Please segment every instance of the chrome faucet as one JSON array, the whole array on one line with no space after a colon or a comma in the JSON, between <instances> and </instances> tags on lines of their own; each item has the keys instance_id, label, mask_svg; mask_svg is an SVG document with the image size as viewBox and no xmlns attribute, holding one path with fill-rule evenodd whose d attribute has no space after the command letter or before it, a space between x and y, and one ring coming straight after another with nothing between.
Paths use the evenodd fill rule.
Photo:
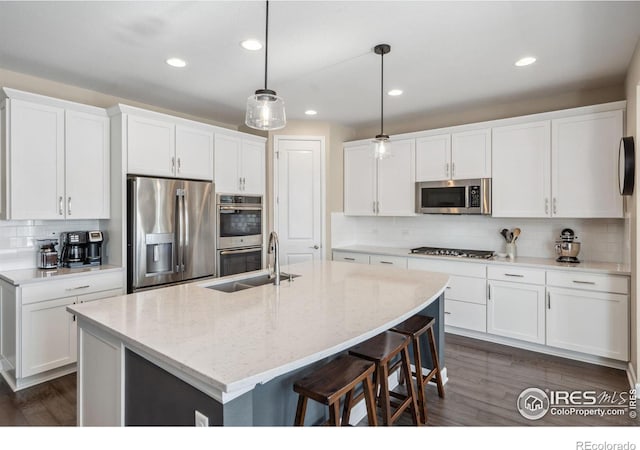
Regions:
<instances>
[{"instance_id":1,"label":"chrome faucet","mask_svg":"<svg viewBox=\"0 0 640 450\"><path fill-rule=\"evenodd\" d=\"M279 286L280 284L280 275L279 252L279 247L278 236L276 232L272 231L269 236L268 249L267 254L274 254L274 273L268 276L275 278L274 285Z\"/></svg>"}]
</instances>

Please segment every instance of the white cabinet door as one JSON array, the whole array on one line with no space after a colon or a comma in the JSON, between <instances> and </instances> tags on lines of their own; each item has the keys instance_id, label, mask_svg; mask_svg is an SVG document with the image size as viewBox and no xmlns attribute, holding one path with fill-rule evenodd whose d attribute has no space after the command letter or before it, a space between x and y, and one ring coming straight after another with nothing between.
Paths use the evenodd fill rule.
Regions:
<instances>
[{"instance_id":1,"label":"white cabinet door","mask_svg":"<svg viewBox=\"0 0 640 450\"><path fill-rule=\"evenodd\" d=\"M487 332L493 334L507 337L541 344L545 344L545 290L544 286L496 281L491 280L489 284L489 288L487 304Z\"/></svg>"},{"instance_id":2,"label":"white cabinet door","mask_svg":"<svg viewBox=\"0 0 640 450\"><path fill-rule=\"evenodd\" d=\"M629 335L628 296L624 295L571 289L555 288L548 288L546 344L551 346L624 361L628 361L629 351Z\"/></svg>"},{"instance_id":3,"label":"white cabinet door","mask_svg":"<svg viewBox=\"0 0 640 450\"><path fill-rule=\"evenodd\" d=\"M175 176L179 178L200 179L209 181L213 179L213 152L214 136L213 131L186 127L181 125L176 125L175 130L175 141L176 165Z\"/></svg>"},{"instance_id":4,"label":"white cabinet door","mask_svg":"<svg viewBox=\"0 0 640 450\"><path fill-rule=\"evenodd\" d=\"M390 156L377 162L378 167L377 174L377 211L378 215L397 216L415 215L415 172L414 168L415 154L415 143L413 139L405 140L393 141L390 147Z\"/></svg>"},{"instance_id":5,"label":"white cabinet door","mask_svg":"<svg viewBox=\"0 0 640 450\"><path fill-rule=\"evenodd\" d=\"M66 194L65 203L65 213L67 219L100 219L109 218L110 209L109 198L110 169L109 124L108 117L67 110L65 114L65 130L66 134L65 157L65 190Z\"/></svg>"},{"instance_id":6,"label":"white cabinet door","mask_svg":"<svg viewBox=\"0 0 640 450\"><path fill-rule=\"evenodd\" d=\"M76 361L76 343L75 326L72 315L66 311L66 307L76 302L76 297L71 297L29 304L22 307L22 323L21 338L22 360L20 377L26 377L72 363Z\"/></svg>"},{"instance_id":7,"label":"white cabinet door","mask_svg":"<svg viewBox=\"0 0 640 450\"><path fill-rule=\"evenodd\" d=\"M7 218L15 219L64 219L64 109L20 100L10 99L9 104L10 123L9 143L10 163L8 170L10 200L7 209Z\"/></svg>"},{"instance_id":8,"label":"white cabinet door","mask_svg":"<svg viewBox=\"0 0 640 450\"><path fill-rule=\"evenodd\" d=\"M175 173L175 126L171 123L148 118L129 115L127 122L127 154L128 164L127 173L132 174L173 177Z\"/></svg>"},{"instance_id":9,"label":"white cabinet door","mask_svg":"<svg viewBox=\"0 0 640 450\"><path fill-rule=\"evenodd\" d=\"M557 217L623 217L623 202L618 189L618 150L623 131L623 112L620 110L552 120L552 165L553 215Z\"/></svg>"},{"instance_id":10,"label":"white cabinet door","mask_svg":"<svg viewBox=\"0 0 640 450\"><path fill-rule=\"evenodd\" d=\"M451 138L450 134L443 134L416 139L416 177L415 181L419 182L426 181L433 181L448 180L450 176L451 150Z\"/></svg>"},{"instance_id":11,"label":"white cabinet door","mask_svg":"<svg viewBox=\"0 0 640 450\"><path fill-rule=\"evenodd\" d=\"M551 160L550 156L551 138L551 129L549 120L537 122L493 128L492 153L492 217L548 217L551 213L550 184L550 174Z\"/></svg>"},{"instance_id":12,"label":"white cabinet door","mask_svg":"<svg viewBox=\"0 0 640 450\"><path fill-rule=\"evenodd\" d=\"M240 164L240 155L242 142L240 137L220 134L215 134L214 158L215 176L215 189L217 193L239 193L241 185Z\"/></svg>"},{"instance_id":13,"label":"white cabinet door","mask_svg":"<svg viewBox=\"0 0 640 450\"><path fill-rule=\"evenodd\" d=\"M376 188L376 160L373 156L373 149L372 144L366 144L344 148L344 211L345 215L375 215L375 202L377 197Z\"/></svg>"},{"instance_id":14,"label":"white cabinet door","mask_svg":"<svg viewBox=\"0 0 640 450\"><path fill-rule=\"evenodd\" d=\"M254 194L263 195L265 191L265 144L262 142L254 141L246 139L242 139L241 155L240 162L242 182L241 185L243 194Z\"/></svg>"},{"instance_id":15,"label":"white cabinet door","mask_svg":"<svg viewBox=\"0 0 640 450\"><path fill-rule=\"evenodd\" d=\"M451 139L451 179L458 179L491 178L491 129L481 129L465 132L453 133Z\"/></svg>"}]
</instances>

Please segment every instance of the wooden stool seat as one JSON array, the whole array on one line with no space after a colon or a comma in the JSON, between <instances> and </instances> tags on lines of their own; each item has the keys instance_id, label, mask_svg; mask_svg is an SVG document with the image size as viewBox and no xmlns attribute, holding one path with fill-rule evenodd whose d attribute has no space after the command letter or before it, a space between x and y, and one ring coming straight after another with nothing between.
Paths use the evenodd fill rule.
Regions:
<instances>
[{"instance_id":1,"label":"wooden stool seat","mask_svg":"<svg viewBox=\"0 0 640 450\"><path fill-rule=\"evenodd\" d=\"M416 397L411 383L408 384L407 395L390 392L388 384L389 371L395 357L400 355L400 362L407 372L410 371L410 362L408 348L411 339L401 334L386 331L355 346L349 350L350 354L375 363L376 371L374 378L374 386L376 394L380 389L377 399L381 406L384 425L391 425L406 409L410 408L415 425L420 424ZM361 395L353 399L349 395L348 399L352 404L360 399ZM402 401L399 403L391 402L391 396ZM394 406L395 412L390 408Z\"/></svg>"},{"instance_id":2,"label":"wooden stool seat","mask_svg":"<svg viewBox=\"0 0 640 450\"><path fill-rule=\"evenodd\" d=\"M307 399L310 398L318 402L329 406L330 414L329 424L339 426L346 423L339 420L339 415L340 398L346 394L351 398L355 389L359 383L363 383L363 393L367 407L367 413L370 425L377 426L377 421L371 377L375 370L375 364L350 355L342 355L319 368L307 376L295 382L293 389L299 396L295 421L296 426L304 425L304 418L306 411ZM345 399L343 418L350 416L346 412L351 406Z\"/></svg>"},{"instance_id":3,"label":"wooden stool seat","mask_svg":"<svg viewBox=\"0 0 640 450\"><path fill-rule=\"evenodd\" d=\"M409 337L413 348L415 371L411 372L412 376L416 378L417 386L418 401L420 408L420 414L422 423L427 423L427 410L425 393L424 388L432 379L436 382L438 393L441 398L445 397L444 387L439 363L434 331L435 319L429 316L415 315L392 328L391 330ZM433 367L426 375L422 373L422 355L421 357L419 338L426 333L427 335ZM392 372L399 368L400 364L395 364L390 371ZM419 370L420 376L416 375ZM410 371L404 371L405 374Z\"/></svg>"}]
</instances>

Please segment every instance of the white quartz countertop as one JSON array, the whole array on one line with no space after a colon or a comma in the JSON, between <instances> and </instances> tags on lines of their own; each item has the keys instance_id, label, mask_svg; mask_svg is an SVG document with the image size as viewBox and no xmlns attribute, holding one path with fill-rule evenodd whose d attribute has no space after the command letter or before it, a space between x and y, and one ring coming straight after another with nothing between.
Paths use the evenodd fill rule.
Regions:
<instances>
[{"instance_id":1,"label":"white quartz countertop","mask_svg":"<svg viewBox=\"0 0 640 450\"><path fill-rule=\"evenodd\" d=\"M432 256L416 254L411 254L410 248L403 248L376 246L355 245L349 246L335 247L331 250L371 254L376 254L392 256L402 256L416 258L423 258L439 260L453 260L474 263L491 264L514 265L528 267L565 270L622 275L630 275L630 266L626 264L590 261L581 261L577 264L556 262L554 258L517 257L512 260L505 257L501 258L496 256L491 259L482 259L442 256Z\"/></svg>"},{"instance_id":2,"label":"white quartz countertop","mask_svg":"<svg viewBox=\"0 0 640 450\"><path fill-rule=\"evenodd\" d=\"M61 279L63 277L74 277L105 272L122 271L122 267L111 265L100 265L98 266L90 266L78 268L37 269L39 268L10 270L0 272L0 279L17 286L18 285Z\"/></svg>"},{"instance_id":3,"label":"white quartz countertop","mask_svg":"<svg viewBox=\"0 0 640 450\"><path fill-rule=\"evenodd\" d=\"M284 279L280 286L266 285L232 293L221 292L203 287L241 277L236 276L157 289L68 307L80 320L111 334L133 349L137 349L221 392L223 402L232 398L278 376L344 350L389 328L423 309L442 294L449 279L448 275L382 266L361 265L330 261L316 261L287 266L283 271L301 275L290 282Z\"/></svg>"}]
</instances>

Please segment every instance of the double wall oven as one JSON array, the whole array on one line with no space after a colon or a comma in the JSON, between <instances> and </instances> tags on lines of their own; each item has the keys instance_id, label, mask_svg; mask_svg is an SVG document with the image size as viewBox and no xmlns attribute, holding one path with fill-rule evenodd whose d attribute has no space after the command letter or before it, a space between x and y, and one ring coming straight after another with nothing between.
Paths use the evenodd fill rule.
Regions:
<instances>
[{"instance_id":1,"label":"double wall oven","mask_svg":"<svg viewBox=\"0 0 640 450\"><path fill-rule=\"evenodd\" d=\"M225 276L250 271L262 269L263 249L263 196L250 196L227 194L217 194L216 198L217 218L217 248L218 276Z\"/></svg>"}]
</instances>

